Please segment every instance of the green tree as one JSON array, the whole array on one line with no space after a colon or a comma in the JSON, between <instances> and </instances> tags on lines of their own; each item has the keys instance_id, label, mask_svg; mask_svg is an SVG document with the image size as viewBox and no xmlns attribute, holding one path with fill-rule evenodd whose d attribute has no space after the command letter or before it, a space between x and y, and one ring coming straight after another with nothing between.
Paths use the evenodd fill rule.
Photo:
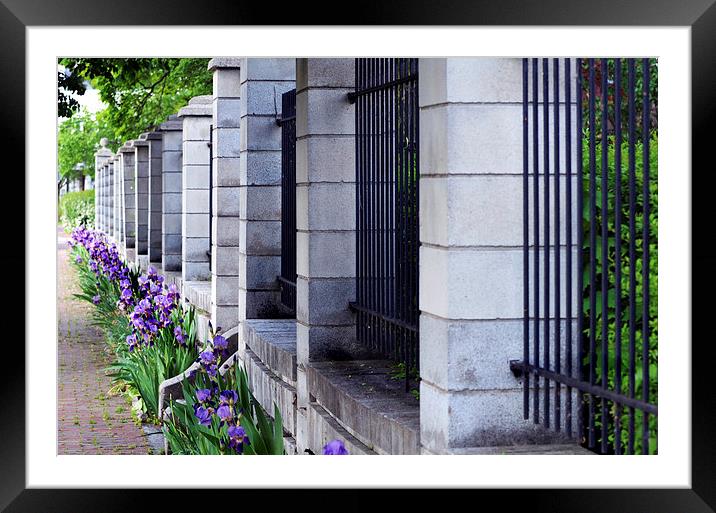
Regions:
<instances>
[{"instance_id":1,"label":"green tree","mask_svg":"<svg viewBox=\"0 0 716 513\"><path fill-rule=\"evenodd\" d=\"M112 137L112 132L101 112L94 116L83 109L60 123L58 127L58 169L60 177L59 189L66 182L86 175L94 177L94 154L99 147L99 142L102 137ZM115 150L119 144L110 140L109 148ZM76 169L78 164L82 164L85 168L81 170Z\"/></svg>"},{"instance_id":2,"label":"green tree","mask_svg":"<svg viewBox=\"0 0 716 513\"><path fill-rule=\"evenodd\" d=\"M58 113L77 112L79 106L68 100L67 92L83 94L86 81L99 90L101 100L108 105L103 115L112 134L110 139L121 142L136 138L143 132L151 130L184 105L194 96L212 93L212 77L207 68L208 58L152 58L128 59L64 58L59 60L61 65L59 88Z\"/></svg>"}]
</instances>

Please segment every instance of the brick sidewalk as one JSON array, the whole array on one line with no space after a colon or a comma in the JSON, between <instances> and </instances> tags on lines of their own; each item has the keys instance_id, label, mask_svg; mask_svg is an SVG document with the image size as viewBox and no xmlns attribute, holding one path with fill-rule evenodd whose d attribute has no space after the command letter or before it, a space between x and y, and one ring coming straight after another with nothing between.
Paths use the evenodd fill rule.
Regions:
<instances>
[{"instance_id":1,"label":"brick sidewalk","mask_svg":"<svg viewBox=\"0 0 716 513\"><path fill-rule=\"evenodd\" d=\"M111 386L111 380L103 371L111 362L110 355L105 352L105 345L101 331L90 324L92 306L73 297L79 290L76 274L69 261L68 237L62 230L58 229L58 373L58 454L150 454L150 448L141 428L134 424L130 411L130 406L123 397L109 397L107 393Z\"/></svg>"}]
</instances>

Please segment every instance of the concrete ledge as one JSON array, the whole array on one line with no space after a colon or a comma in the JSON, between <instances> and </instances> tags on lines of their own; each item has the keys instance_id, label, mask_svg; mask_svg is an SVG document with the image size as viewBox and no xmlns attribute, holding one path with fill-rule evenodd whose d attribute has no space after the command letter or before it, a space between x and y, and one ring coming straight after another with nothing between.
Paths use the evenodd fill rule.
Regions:
<instances>
[{"instance_id":1,"label":"concrete ledge","mask_svg":"<svg viewBox=\"0 0 716 513\"><path fill-rule=\"evenodd\" d=\"M378 455L350 433L344 428L318 403L313 402L309 404L308 421L311 428L309 435L308 445L315 454L321 454L323 446L330 441L335 439L339 439L343 441L346 448L351 455Z\"/></svg>"},{"instance_id":2,"label":"concrete ledge","mask_svg":"<svg viewBox=\"0 0 716 513\"><path fill-rule=\"evenodd\" d=\"M562 455L597 455L585 448L580 446L575 442L574 444L534 445L502 446L490 447L456 448L448 450L448 454L461 455Z\"/></svg>"},{"instance_id":3,"label":"concrete ledge","mask_svg":"<svg viewBox=\"0 0 716 513\"><path fill-rule=\"evenodd\" d=\"M359 360L344 362L313 362L307 368L307 375L309 392L321 406L349 432L375 453L384 454L420 454L419 434L420 430L420 410L418 400L404 390L404 382L400 380L393 380L389 378L390 362L383 360Z\"/></svg>"},{"instance_id":4,"label":"concrete ledge","mask_svg":"<svg viewBox=\"0 0 716 513\"><path fill-rule=\"evenodd\" d=\"M183 296L195 307L205 313L209 313L211 310L211 281L185 281L183 284Z\"/></svg>"},{"instance_id":5,"label":"concrete ledge","mask_svg":"<svg viewBox=\"0 0 716 513\"><path fill-rule=\"evenodd\" d=\"M286 383L276 374L269 369L250 348L246 348L244 354L244 363L251 391L269 416L273 417L274 404L277 405L282 417L284 432L290 435L296 435L296 411L297 399L295 387Z\"/></svg>"},{"instance_id":6,"label":"concrete ledge","mask_svg":"<svg viewBox=\"0 0 716 513\"><path fill-rule=\"evenodd\" d=\"M296 322L292 319L285 320L273 319L271 320L248 320L243 323L243 335L247 345L263 363L284 381L295 388L297 379L296 366Z\"/></svg>"}]
</instances>

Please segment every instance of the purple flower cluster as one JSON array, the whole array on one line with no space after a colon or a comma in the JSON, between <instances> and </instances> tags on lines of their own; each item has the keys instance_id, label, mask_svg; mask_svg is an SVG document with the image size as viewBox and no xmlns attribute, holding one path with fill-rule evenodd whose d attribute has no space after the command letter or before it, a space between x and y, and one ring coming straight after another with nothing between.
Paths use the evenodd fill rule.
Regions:
<instances>
[{"instance_id":1,"label":"purple flower cluster","mask_svg":"<svg viewBox=\"0 0 716 513\"><path fill-rule=\"evenodd\" d=\"M152 346L160 329L171 328L175 339L181 347L186 345L186 337L180 325L173 326L172 314L179 304L179 292L176 285L172 284L164 290L164 277L158 274L155 268L150 266L147 271L147 275L139 276L139 293L141 298L134 307L129 316L134 332L126 339L131 351L140 344ZM125 308L132 305L131 285L127 283L122 283L122 302L126 299Z\"/></svg>"},{"instance_id":2,"label":"purple flower cluster","mask_svg":"<svg viewBox=\"0 0 716 513\"><path fill-rule=\"evenodd\" d=\"M204 371L210 378L214 378L217 374L219 365L223 358L227 357L228 343L226 338L220 335L216 334L212 340L211 346L200 353L197 361L200 363L202 371Z\"/></svg>"},{"instance_id":3,"label":"purple flower cluster","mask_svg":"<svg viewBox=\"0 0 716 513\"><path fill-rule=\"evenodd\" d=\"M127 267L122 262L115 243L110 244L105 235L100 232L87 229L83 227L79 227L74 229L71 236L71 246L78 244L82 245L89 253L89 265L91 269L98 277L104 276L111 281L116 281L127 278L129 271ZM81 256L77 256L76 261L78 264L82 262Z\"/></svg>"},{"instance_id":4,"label":"purple flower cluster","mask_svg":"<svg viewBox=\"0 0 716 513\"><path fill-rule=\"evenodd\" d=\"M220 392L217 387L196 390L195 396L197 401L194 406L195 416L200 424L204 426L211 426L214 418L218 419L220 427L227 424L227 434L228 440L222 440L222 444L234 450L237 454L241 454L245 444L249 445L249 440L244 428L240 425L241 411L237 408L238 396L237 392L233 390L225 390Z\"/></svg>"},{"instance_id":5,"label":"purple flower cluster","mask_svg":"<svg viewBox=\"0 0 716 513\"><path fill-rule=\"evenodd\" d=\"M143 345L152 346L160 330L167 328L171 330L177 343L183 347L187 345L187 336L178 321L173 323L172 315L179 305L179 291L174 283L165 289L163 276L159 275L154 267L150 266L147 270L147 274L139 277L138 281L139 287L137 293L133 290L128 267L122 262L115 244L110 245L104 234L81 227L74 230L69 245L73 247L78 244L84 247L89 252L89 266L98 278L102 277L119 284L120 296L116 306L128 315L133 331L126 339L130 352ZM100 301L100 296L96 294L91 301L97 305ZM81 263L83 259L78 255L75 262Z\"/></svg>"}]
</instances>

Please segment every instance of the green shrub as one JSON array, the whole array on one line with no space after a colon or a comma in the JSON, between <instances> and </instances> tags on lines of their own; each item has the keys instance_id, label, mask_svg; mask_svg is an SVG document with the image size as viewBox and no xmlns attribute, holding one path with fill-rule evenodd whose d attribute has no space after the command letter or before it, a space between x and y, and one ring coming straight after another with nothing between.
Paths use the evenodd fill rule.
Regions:
<instances>
[{"instance_id":1,"label":"green shrub","mask_svg":"<svg viewBox=\"0 0 716 513\"><path fill-rule=\"evenodd\" d=\"M628 396L629 374L629 282L632 265L636 271L635 306L635 370L634 389L637 398L642 398L641 390L643 381L642 364L643 332L642 327L643 261L642 257L644 220L643 215L644 196L643 191L643 145L641 140L635 143L635 213L633 221L635 228L635 261L631 262L629 256L629 150L628 141L624 141L621 150L621 231L620 236L621 284L620 297L616 293L616 201L615 142L613 136L608 137L607 153L608 187L607 195L608 257L607 266L602 265L602 247L604 243L601 232L602 212L601 166L602 160L600 141L596 146L595 257L595 305L590 305L590 274L589 255L590 233L589 213L590 209L589 194L590 188L588 135L583 140L583 215L584 243L583 247L584 269L583 310L586 320L593 307L596 317L595 334L596 358L593 363L598 384L615 390L615 361L621 361L621 393ZM649 141L650 164L649 185L649 294L650 298L648 317L649 334L648 343L649 394L648 403L657 404L658 380L657 364L658 360L658 139L655 131ZM635 453L657 453L657 416L649 415L649 448L643 448L641 438L643 419L641 412L636 411L634 422L635 428ZM607 383L601 383L602 363L601 359L604 313L606 313L608 366ZM614 448L616 407L608 401L608 444ZM616 306L618 300L621 308L621 354L616 355ZM623 408L620 416L622 429L622 447L626 447L629 408ZM596 399L594 406L596 415L597 441L601 441L601 400ZM606 309L602 306L601 284L604 267L606 267L608 288ZM590 332L589 326L585 326L583 342L588 343ZM582 363L587 370L590 364L588 353Z\"/></svg>"},{"instance_id":2,"label":"green shrub","mask_svg":"<svg viewBox=\"0 0 716 513\"><path fill-rule=\"evenodd\" d=\"M89 228L94 227L95 215L95 190L84 190L86 191L68 192L60 198L58 213L60 222L65 230L69 232L73 229L82 226Z\"/></svg>"}]
</instances>

